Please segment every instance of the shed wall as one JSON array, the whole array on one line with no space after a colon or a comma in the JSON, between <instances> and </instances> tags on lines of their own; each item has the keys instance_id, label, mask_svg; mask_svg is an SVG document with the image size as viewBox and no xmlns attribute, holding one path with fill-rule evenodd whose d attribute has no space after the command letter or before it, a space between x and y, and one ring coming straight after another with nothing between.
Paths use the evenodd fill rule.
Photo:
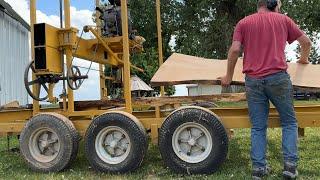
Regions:
<instances>
[{"instance_id":1,"label":"shed wall","mask_svg":"<svg viewBox=\"0 0 320 180\"><path fill-rule=\"evenodd\" d=\"M29 31L23 25L0 10L0 74L0 106L10 102L15 101L19 101L20 105L24 105L28 103L28 96L26 91L24 87L23 79L24 75L24 70L28 63L30 58L29 54Z\"/></svg>"}]
</instances>

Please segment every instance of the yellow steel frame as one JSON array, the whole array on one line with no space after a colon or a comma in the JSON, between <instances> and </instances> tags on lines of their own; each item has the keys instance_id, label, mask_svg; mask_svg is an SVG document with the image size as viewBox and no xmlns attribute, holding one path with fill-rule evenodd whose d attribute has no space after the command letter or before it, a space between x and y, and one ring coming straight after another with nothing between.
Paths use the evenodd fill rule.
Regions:
<instances>
[{"instance_id":1,"label":"yellow steel frame","mask_svg":"<svg viewBox=\"0 0 320 180\"><path fill-rule=\"evenodd\" d=\"M34 24L35 24L37 20L36 19L36 1L32 0L30 2L30 15L31 33L31 56L33 60L35 58L34 43ZM39 112L40 108L40 104L39 101L33 100L33 115L35 115ZM39 91L38 89L40 88L39 85L34 85L33 88L33 92L37 92ZM32 80L35 80L35 74L32 75Z\"/></svg>"},{"instance_id":2,"label":"yellow steel frame","mask_svg":"<svg viewBox=\"0 0 320 180\"><path fill-rule=\"evenodd\" d=\"M162 28L161 21L161 7L160 0L156 0L156 6L157 22L157 26L158 42L159 65L160 67L163 63L163 50L162 35L162 31L161 26ZM161 96L164 96L165 90L164 92L164 88L162 85L160 88L160 92Z\"/></svg>"},{"instance_id":3,"label":"yellow steel frame","mask_svg":"<svg viewBox=\"0 0 320 180\"><path fill-rule=\"evenodd\" d=\"M89 31L94 35L96 39L86 40L76 36L77 30L71 27L70 6L70 0L64 0L64 4L65 28L63 29L56 28L46 25L47 33L50 40L47 50L47 56L55 59L59 58L61 53L65 53L66 59L67 69L70 69L72 65L72 61L73 57L77 57L83 59L93 62L99 63L100 77L100 93L101 99L107 99L107 91L105 83L105 77L103 72L105 64L124 68L123 69L124 98L126 101L126 111L132 112L130 81L130 68L133 68L141 72L144 70L130 64L130 47L135 47L138 51L142 51L142 46L133 41L129 41L129 35L127 27L128 27L128 18L122 18L123 37L107 38L102 37L100 29L101 23L98 17L97 20L97 28L86 26L84 31ZM31 45L32 51L32 57L34 60L34 25L36 22L36 0L30 0L30 8L32 41ZM67 93L67 97L63 99L64 110L71 114L74 112L74 99L73 90L68 87ZM57 63L51 63L49 58L49 68L45 70L37 72L37 75L48 74L53 73L53 74L61 72L61 64ZM122 17L128 17L127 6L124 0L121 7ZM49 102L53 103L56 102L56 98L54 98L52 94L54 86L50 85ZM40 109L39 106L39 102L34 101L34 114L38 113ZM33 87L34 93L39 88L36 84ZM96 5L99 6L99 0L95 0ZM93 49L98 49L93 55ZM105 51L108 55L108 58L105 57ZM34 73L32 78L35 78ZM65 50L62 52L61 49ZM57 39L57 34L59 35Z\"/></svg>"},{"instance_id":4,"label":"yellow steel frame","mask_svg":"<svg viewBox=\"0 0 320 180\"><path fill-rule=\"evenodd\" d=\"M210 110L216 114L220 119L225 128L227 129L250 128L251 126L248 115L248 108L214 108ZM22 130L25 124L33 115L33 110L16 110L0 111L0 132L5 133L20 133ZM151 111L135 111L131 113L141 121L145 128L151 132L151 138L154 143L158 142L157 141L158 133L158 128L160 128L162 124L165 119L173 110L163 110L162 111L160 107L156 107L156 109ZM106 112L105 110L91 109L86 110L72 113L66 112L61 109L41 109L40 112L53 112L58 113L70 118L79 132L82 134L84 134L92 119L93 118ZM320 127L320 105L314 105L310 106L299 106L295 107L298 121L299 128L314 127ZM280 121L279 116L275 108L270 108L269 127L272 128L280 127Z\"/></svg>"},{"instance_id":5,"label":"yellow steel frame","mask_svg":"<svg viewBox=\"0 0 320 180\"><path fill-rule=\"evenodd\" d=\"M106 99L107 99L107 90L105 82L106 78L104 74L104 66L101 64L99 64L99 68L100 82L100 98L101 100ZM97 11L96 14L96 24L98 28L98 35L101 36L101 30L100 28L102 23L101 22L100 18L97 18L100 16L100 12ZM95 4L97 8L98 7L100 6L100 0L95 0Z\"/></svg>"},{"instance_id":6,"label":"yellow steel frame","mask_svg":"<svg viewBox=\"0 0 320 180\"><path fill-rule=\"evenodd\" d=\"M97 21L98 29L88 26L84 29L93 33L96 39L90 40L78 39L81 37L76 37L76 30L71 28L70 11L70 0L64 0L65 29L58 29L60 46L63 47L66 56L67 68L71 68L73 56L101 64L99 70L103 70L103 65L108 64L114 66L118 66L123 67L124 77L124 89L125 107L119 110L130 112L140 120L146 129L150 131L152 142L156 143L158 136L158 130L161 126L164 120L172 111L163 109L159 106L155 106L155 110L149 111L132 111L131 93L130 86L130 68L134 68L143 72L143 70L130 64L130 47L133 43L129 41L128 29L127 6L126 0L121 0L122 4L122 27L123 37L107 38L103 38L99 29L101 22ZM53 112L61 114L67 117L72 121L79 132L83 134L86 130L93 118L106 112L108 110L101 110L97 108L92 108L79 111L75 111L73 90L68 87L68 97L63 99L63 108L41 109L38 101L33 101L33 109L26 109L8 110L0 111L0 133L20 133L27 121L35 115L42 112ZM248 108L215 108L210 110L216 114L227 129L244 128L250 128L250 122L248 116ZM320 106L315 105L311 106L302 106L296 107L298 122L300 128L311 127L320 127ZM162 48L161 23L160 8L160 0L156 0L157 20L158 30L159 62L160 66L163 63ZM34 25L36 22L36 0L30 0L31 34L32 57L34 60ZM275 109L270 108L269 127L279 127L279 116ZM100 83L101 99L106 98L106 88L104 82L106 77L100 72ZM98 45L97 56L92 56L92 50ZM79 49L73 53L74 46L79 40ZM108 51L109 57L107 61L103 56L104 51ZM50 85L50 98L54 101L52 97L52 90L54 85ZM32 90L36 91L39 87L35 85ZM162 86L161 91L161 95L165 94ZM99 6L99 0L95 0L96 5ZM33 73L33 79L36 77ZM65 36L69 37L66 40Z\"/></svg>"}]
</instances>

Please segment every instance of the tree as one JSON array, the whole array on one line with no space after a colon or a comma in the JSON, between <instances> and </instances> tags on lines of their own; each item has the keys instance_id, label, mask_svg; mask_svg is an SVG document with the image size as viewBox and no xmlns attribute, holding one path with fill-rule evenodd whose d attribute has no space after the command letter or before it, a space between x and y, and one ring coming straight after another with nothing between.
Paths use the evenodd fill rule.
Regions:
<instances>
[{"instance_id":1,"label":"tree","mask_svg":"<svg viewBox=\"0 0 320 180\"><path fill-rule=\"evenodd\" d=\"M308 35L312 36L316 33L318 34L320 31L320 10L319 12L320 6L320 0L301 0L297 1L284 1L283 10L284 8L284 13L293 18L297 23Z\"/></svg>"},{"instance_id":2,"label":"tree","mask_svg":"<svg viewBox=\"0 0 320 180\"><path fill-rule=\"evenodd\" d=\"M320 64L320 51L319 46L317 42L319 39L318 35L320 32L320 0L301 0L297 1L285 1L284 7L287 14L294 19L297 23L311 39L313 43L313 44L310 57L310 62L313 64ZM300 50L299 46L296 50L296 51L299 55Z\"/></svg>"},{"instance_id":3,"label":"tree","mask_svg":"<svg viewBox=\"0 0 320 180\"><path fill-rule=\"evenodd\" d=\"M244 0L205 0L201 1L183 0L179 9L180 24L175 33L177 41L177 45L175 49L178 52L210 58L226 59L228 50L231 43L234 28L238 21L246 16L256 12L256 1ZM301 0L297 1L283 1L283 12L295 20L307 34L312 35L320 32L320 0Z\"/></svg>"},{"instance_id":4,"label":"tree","mask_svg":"<svg viewBox=\"0 0 320 180\"><path fill-rule=\"evenodd\" d=\"M156 7L155 0L134 0L129 2L129 7L133 23L133 29L137 30L137 35L143 36L147 40L144 44L144 52L140 54L133 54L131 57L131 62L135 65L145 70L143 73L133 70L132 73L137 75L144 81L148 84L150 84L151 79L156 72L159 66L158 62L157 41L158 41L157 37L156 14ZM171 54L171 50L168 45L171 38L171 35L174 30L173 26L169 25L167 26L163 26L164 56L166 60ZM116 98L121 96L121 92L119 90L118 85L116 86L110 81L106 82L110 95ZM167 95L173 95L175 92L175 88L171 86L165 88ZM166 23L175 24L170 20L172 18L168 17L163 19L163 24L168 24ZM111 71L111 67L106 67L106 75L109 76ZM174 9L165 7L164 2L162 8L163 9L170 10L169 14ZM160 89L156 86L155 91L159 93ZM167 14L167 10L163 13Z\"/></svg>"},{"instance_id":5,"label":"tree","mask_svg":"<svg viewBox=\"0 0 320 180\"><path fill-rule=\"evenodd\" d=\"M216 0L212 1L206 0L201 2L189 0L182 1L179 13L180 15L180 26L176 32L177 41L177 45L175 49L178 52L210 58L225 59L232 39L232 35L234 27L239 20L254 11L256 8L254 1L244 0L240 1L234 0Z\"/></svg>"},{"instance_id":6,"label":"tree","mask_svg":"<svg viewBox=\"0 0 320 180\"><path fill-rule=\"evenodd\" d=\"M169 44L172 37L175 37L175 44L174 51L185 54L217 59L226 59L228 50L232 40L232 35L235 27L238 21L248 15L255 13L257 9L256 1L248 0L203 0L199 1L191 0L161 0L163 40L164 44L164 54L166 59L171 55L172 50ZM147 41L144 45L146 51L141 55L133 57L133 63L146 69L146 73L142 74L137 74L148 83L158 66L156 53L157 41L155 0L134 0L130 2L131 13L133 20L133 25L138 31ZM313 36L320 33L320 0L301 0L297 1L283 1L283 13L293 18L309 36ZM314 54L313 59L318 59L318 51L314 50Z\"/></svg>"},{"instance_id":7,"label":"tree","mask_svg":"<svg viewBox=\"0 0 320 180\"><path fill-rule=\"evenodd\" d=\"M138 54L132 56L132 62L139 67L143 68L146 71L143 73L132 71L137 75L143 80L149 84L151 79L157 70L159 66L158 61L158 54L157 50L158 46L157 28L156 21L156 7L155 0L135 0L130 2L130 6L133 23L133 28L137 30L138 34L142 36L147 40L144 44L144 53ZM171 54L171 50L169 44L171 37L173 33L176 29L175 22L175 14L177 1L164 0L161 5L162 13L162 28L164 47L164 59L167 59ZM175 91L174 87L166 87L166 91L167 95L174 95ZM154 89L159 93L159 87Z\"/></svg>"},{"instance_id":8,"label":"tree","mask_svg":"<svg viewBox=\"0 0 320 180\"><path fill-rule=\"evenodd\" d=\"M320 64L320 52L319 54L320 50L319 47L315 46L313 46L311 50L310 61L312 64L317 65L315 64Z\"/></svg>"}]
</instances>

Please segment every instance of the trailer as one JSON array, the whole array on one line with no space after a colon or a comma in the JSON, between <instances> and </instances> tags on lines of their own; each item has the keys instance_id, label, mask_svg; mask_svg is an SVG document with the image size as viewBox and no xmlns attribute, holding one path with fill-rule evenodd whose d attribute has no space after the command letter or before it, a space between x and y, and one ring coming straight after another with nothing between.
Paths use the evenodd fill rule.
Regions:
<instances>
[{"instance_id":1,"label":"trailer","mask_svg":"<svg viewBox=\"0 0 320 180\"><path fill-rule=\"evenodd\" d=\"M77 36L77 29L71 27L70 20L70 0L64 0L64 9L63 13L61 0L61 16L65 14L65 27L56 28L46 24L36 24L36 0L31 0L30 4L32 44L32 54L33 60L26 69L25 76L26 90L33 99L32 105L27 107L6 108L0 111L0 133L8 135L19 135L20 151L27 164L32 170L40 172L58 172L70 167L72 161L76 158L79 146L79 141L83 138L85 146L85 154L91 166L98 171L110 173L125 173L133 171L139 168L147 152L148 146L148 136L153 144L158 144L162 158L169 168L178 173L214 173L226 159L228 150L228 129L251 128L247 108L206 108L194 105L195 102L202 102L224 100L240 101L245 99L245 94L226 94L209 96L187 97L168 97L132 99L130 89L130 69L143 70L130 64L129 58L132 51L141 52L143 48L139 43L129 39L128 24L128 14L126 0L121 0L122 36L112 37L105 37L101 32L101 21L97 19L97 27L89 26L84 27L83 33L90 32L94 35L94 39L85 39ZM74 56L100 64L100 83L101 101L74 102L73 92L80 87L87 75L82 75L77 67L72 64ZM105 63L118 69L122 74L124 96L123 100L109 100L106 92L105 79L113 80L117 77L106 77L103 73ZM297 106L296 109L299 128L314 127L320 127L320 105L311 106ZM160 63L162 63L162 52L160 10L160 1L156 0L157 8ZM280 127L280 122L278 114L275 109L270 108L269 127ZM53 96L54 86L60 81L64 82L67 91L58 98ZM42 100L51 103L51 107L39 105ZM135 111L135 107L148 106L147 110ZM66 61L67 67L63 68ZM32 80L28 79L31 74ZM100 6L99 1L95 3Z\"/></svg>"}]
</instances>

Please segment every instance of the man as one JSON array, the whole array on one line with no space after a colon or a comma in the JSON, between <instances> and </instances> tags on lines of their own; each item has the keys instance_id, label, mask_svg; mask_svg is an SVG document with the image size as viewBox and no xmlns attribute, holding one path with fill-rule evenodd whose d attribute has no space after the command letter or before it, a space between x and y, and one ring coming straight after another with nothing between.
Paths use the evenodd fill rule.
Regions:
<instances>
[{"instance_id":1,"label":"man","mask_svg":"<svg viewBox=\"0 0 320 180\"><path fill-rule=\"evenodd\" d=\"M297 145L297 121L295 115L293 101L293 90L292 83L289 76L286 71L288 67L285 57L285 51L286 42L293 43L296 39L301 47L301 56L298 63L305 64L309 63L308 57L310 56L311 43L310 39L306 36L290 18L280 13L281 4L281 0L258 0L258 12L241 20L236 26L233 38L233 42L228 55L228 66L227 75L221 78L221 82L223 86L227 86L231 84L234 72L234 69L242 47L244 51L244 56L243 71L246 75L246 88L249 111L252 126L251 133L251 158L253 166L252 175L253 179L260 179L269 173L270 169L266 162L266 150L267 142L266 138L267 124L269 112L269 100L273 103L280 115L282 130L282 148L284 160L284 165L283 176L289 179L293 179L298 176L297 165L298 160Z\"/></svg>"}]
</instances>

